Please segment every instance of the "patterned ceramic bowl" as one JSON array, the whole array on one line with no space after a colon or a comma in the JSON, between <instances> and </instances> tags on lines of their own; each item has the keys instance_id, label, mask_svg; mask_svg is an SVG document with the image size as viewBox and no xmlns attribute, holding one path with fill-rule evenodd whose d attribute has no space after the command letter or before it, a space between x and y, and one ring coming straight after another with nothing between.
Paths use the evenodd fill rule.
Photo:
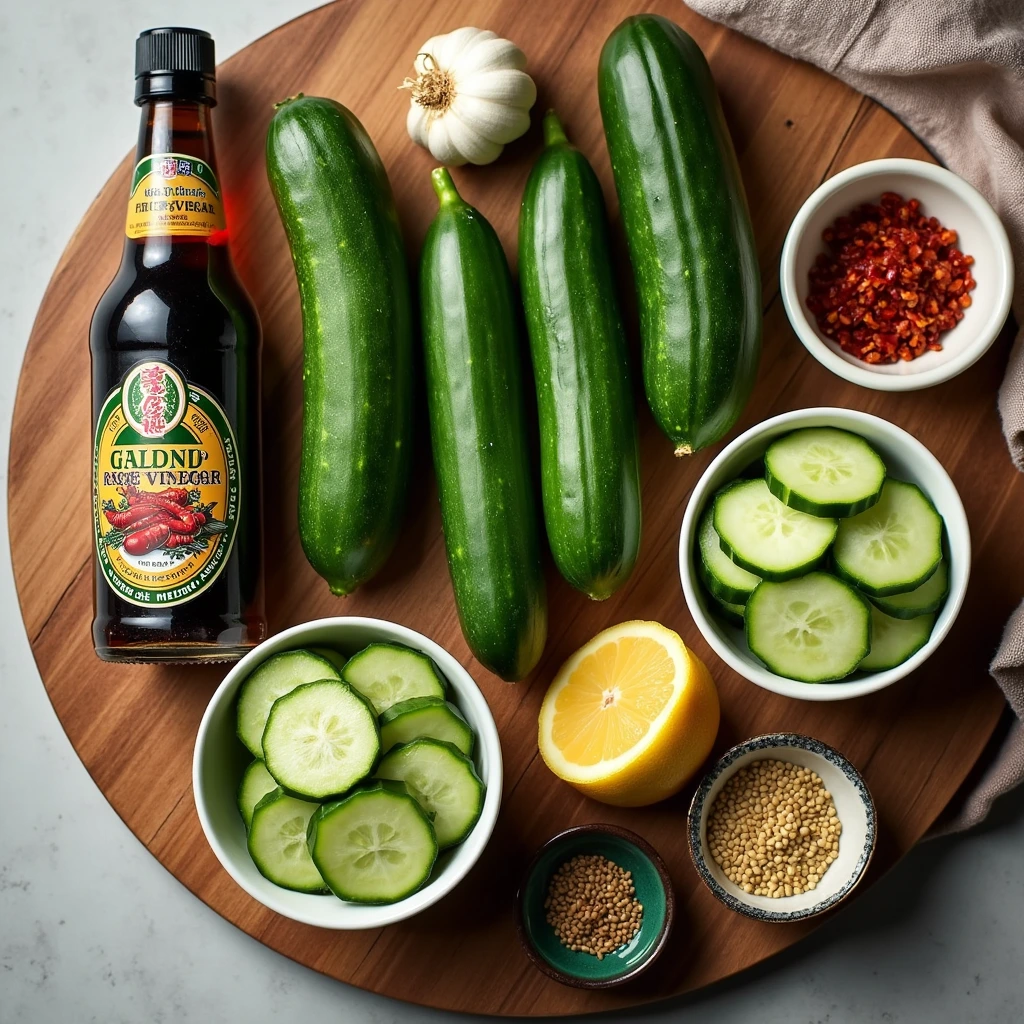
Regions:
<instances>
[{"instance_id":1,"label":"patterned ceramic bowl","mask_svg":"<svg viewBox=\"0 0 1024 1024\"><path fill-rule=\"evenodd\" d=\"M704 778L693 797L688 816L688 837L691 856L699 876L715 897L732 910L758 920L769 922L789 922L812 917L831 909L847 897L863 877L875 848L878 822L873 801L861 775L851 763L834 749L815 739L795 734L777 733L752 738L730 749ZM706 832L708 815L716 798L730 777L741 768L754 762L767 759L780 760L811 769L819 775L831 796L842 827L838 857L828 868L815 888L794 896L775 898L749 894L728 878L709 853Z\"/></svg>"}]
</instances>

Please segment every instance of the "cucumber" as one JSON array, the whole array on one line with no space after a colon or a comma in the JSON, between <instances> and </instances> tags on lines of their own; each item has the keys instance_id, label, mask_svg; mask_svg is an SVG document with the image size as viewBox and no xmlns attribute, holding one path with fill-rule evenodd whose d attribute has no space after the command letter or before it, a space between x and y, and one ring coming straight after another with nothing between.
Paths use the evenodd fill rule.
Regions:
<instances>
[{"instance_id":1,"label":"cucumber","mask_svg":"<svg viewBox=\"0 0 1024 1024\"><path fill-rule=\"evenodd\" d=\"M596 600L606 599L626 581L634 566L640 545L641 519L638 441L628 353L613 271L607 215L598 178L584 155L570 144L553 110L544 119L545 147L527 181L519 222L519 277L531 351L539 414L542 504L549 546L560 573L571 585Z\"/></svg>"},{"instance_id":2,"label":"cucumber","mask_svg":"<svg viewBox=\"0 0 1024 1024\"><path fill-rule=\"evenodd\" d=\"M312 861L334 894L343 900L371 904L390 904L409 896L426 884L436 859L438 848L432 825L416 801L398 784L378 780L365 783L339 800L320 807L310 818L307 842Z\"/></svg>"},{"instance_id":3,"label":"cucumber","mask_svg":"<svg viewBox=\"0 0 1024 1024\"><path fill-rule=\"evenodd\" d=\"M931 503L917 485L887 478L878 502L866 511L840 522L833 551L833 559L837 573L870 597L883 597L913 591L922 585L936 571L943 557L943 520Z\"/></svg>"},{"instance_id":4,"label":"cucumber","mask_svg":"<svg viewBox=\"0 0 1024 1024\"><path fill-rule=\"evenodd\" d=\"M713 523L723 549L737 564L764 579L779 582L804 574L819 562L836 537L837 523L835 519L815 517L786 506L773 495L763 478L737 482L717 493L713 508Z\"/></svg>"},{"instance_id":5,"label":"cucumber","mask_svg":"<svg viewBox=\"0 0 1024 1024\"><path fill-rule=\"evenodd\" d=\"M244 771L237 795L237 803L239 810L247 829L250 827L254 809L263 797L278 787L278 783L267 770L262 760L256 759Z\"/></svg>"},{"instance_id":6,"label":"cucumber","mask_svg":"<svg viewBox=\"0 0 1024 1024\"><path fill-rule=\"evenodd\" d=\"M655 420L674 445L677 456L689 454L717 441L734 425L749 396L756 377L761 345L761 288L756 249L740 173L709 67L696 42L673 22L652 14L627 18L613 32L602 49L598 77L600 106L636 287L639 308L645 392Z\"/></svg>"},{"instance_id":7,"label":"cucumber","mask_svg":"<svg viewBox=\"0 0 1024 1024\"><path fill-rule=\"evenodd\" d=\"M506 258L494 230L481 214L461 199L447 170L439 167L431 174L440 209L427 233L421 257L420 290L429 418L447 555L460 623L469 647L482 665L508 681L521 679L536 666L546 641L547 617L537 518L528 454L515 297Z\"/></svg>"},{"instance_id":8,"label":"cucumber","mask_svg":"<svg viewBox=\"0 0 1024 1024\"><path fill-rule=\"evenodd\" d=\"M433 663L425 654L397 644L375 643L369 645L350 659L342 673L342 678L369 701L379 716L394 704L414 697L429 696L444 698L446 689L445 683Z\"/></svg>"},{"instance_id":9,"label":"cucumber","mask_svg":"<svg viewBox=\"0 0 1024 1024\"><path fill-rule=\"evenodd\" d=\"M949 590L948 563L944 558L933 574L915 590L887 597L870 597L871 603L888 616L901 619L910 619L936 612L942 607Z\"/></svg>"},{"instance_id":10,"label":"cucumber","mask_svg":"<svg viewBox=\"0 0 1024 1024\"><path fill-rule=\"evenodd\" d=\"M339 673L333 665L321 656L307 650L294 650L272 656L253 670L240 687L237 709L237 736L256 758L263 758L262 735L273 703L280 697L302 684L325 679L340 679Z\"/></svg>"},{"instance_id":11,"label":"cucumber","mask_svg":"<svg viewBox=\"0 0 1024 1024\"><path fill-rule=\"evenodd\" d=\"M737 603L725 602L713 597L714 607L724 619L733 625L743 628L745 620L745 605Z\"/></svg>"},{"instance_id":12,"label":"cucumber","mask_svg":"<svg viewBox=\"0 0 1024 1024\"><path fill-rule=\"evenodd\" d=\"M744 569L730 558L722 548L719 537L714 526L714 504L705 510L699 527L698 546L702 579L712 596L722 603L742 606L761 580L758 576Z\"/></svg>"},{"instance_id":13,"label":"cucumber","mask_svg":"<svg viewBox=\"0 0 1024 1024\"><path fill-rule=\"evenodd\" d=\"M343 792L370 774L380 752L380 742L376 716L370 703L345 682L321 681L302 685L277 700L272 707L263 736L266 768L281 787L298 796L317 800Z\"/></svg>"},{"instance_id":14,"label":"cucumber","mask_svg":"<svg viewBox=\"0 0 1024 1024\"><path fill-rule=\"evenodd\" d=\"M926 644L931 635L936 617L934 613L926 614L912 618L897 618L889 616L873 606L871 613L871 648L860 664L860 670L872 672L893 668L903 663Z\"/></svg>"},{"instance_id":15,"label":"cucumber","mask_svg":"<svg viewBox=\"0 0 1024 1024\"><path fill-rule=\"evenodd\" d=\"M270 183L288 239L297 276L303 321L303 425L299 490L299 536L308 561L336 595L346 595L375 574L389 556L401 527L411 462L413 318L408 273L398 219L386 171L367 133L354 115L334 100L299 96L281 103L268 128L266 160Z\"/></svg>"},{"instance_id":16,"label":"cucumber","mask_svg":"<svg viewBox=\"0 0 1024 1024\"><path fill-rule=\"evenodd\" d=\"M345 655L334 649L329 647L318 646L309 649L314 653L328 661L340 672L344 667L348 660Z\"/></svg>"},{"instance_id":17,"label":"cucumber","mask_svg":"<svg viewBox=\"0 0 1024 1024\"><path fill-rule=\"evenodd\" d=\"M428 696L410 698L393 705L381 714L379 721L382 753L386 754L393 746L424 737L450 742L468 756L473 752L474 734L464 717L454 705L438 697Z\"/></svg>"},{"instance_id":18,"label":"cucumber","mask_svg":"<svg viewBox=\"0 0 1024 1024\"><path fill-rule=\"evenodd\" d=\"M431 817L439 848L443 850L464 840L482 813L485 788L469 758L451 743L427 738L421 738L394 748L381 760L376 773L378 778L401 781L427 814Z\"/></svg>"},{"instance_id":19,"label":"cucumber","mask_svg":"<svg viewBox=\"0 0 1024 1024\"><path fill-rule=\"evenodd\" d=\"M868 603L853 589L834 576L821 572L813 572L799 578L780 583L765 581L756 588L745 606L745 628L748 647L771 671L791 679L811 683L820 683L841 679L856 669L871 647L871 615Z\"/></svg>"},{"instance_id":20,"label":"cucumber","mask_svg":"<svg viewBox=\"0 0 1024 1024\"><path fill-rule=\"evenodd\" d=\"M281 788L275 788L256 804L249 829L247 841L250 857L261 874L275 884L288 889L312 893L324 893L328 891L321 875L310 856L306 840L309 821L318 809L318 805L286 794Z\"/></svg>"},{"instance_id":21,"label":"cucumber","mask_svg":"<svg viewBox=\"0 0 1024 1024\"><path fill-rule=\"evenodd\" d=\"M885 463L863 438L844 430L826 427L797 430L773 442L764 455L766 481L770 491L783 503L802 512L821 517L850 517L868 509L879 500L886 475Z\"/></svg>"}]
</instances>

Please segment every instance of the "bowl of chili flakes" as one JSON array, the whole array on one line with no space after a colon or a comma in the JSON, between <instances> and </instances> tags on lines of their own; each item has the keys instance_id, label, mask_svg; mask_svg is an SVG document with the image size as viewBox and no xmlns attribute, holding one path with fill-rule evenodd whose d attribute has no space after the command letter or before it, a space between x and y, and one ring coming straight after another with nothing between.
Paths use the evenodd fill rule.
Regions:
<instances>
[{"instance_id":1,"label":"bowl of chili flakes","mask_svg":"<svg viewBox=\"0 0 1024 1024\"><path fill-rule=\"evenodd\" d=\"M844 379L875 390L897 391L916 390L944 382L968 368L990 348L1007 320L1013 288L1013 262L1007 233L993 208L973 186L945 168L921 160L881 159L852 166L829 179L807 199L792 222L783 249L779 284L789 321L804 346L819 362Z\"/></svg>"}]
</instances>

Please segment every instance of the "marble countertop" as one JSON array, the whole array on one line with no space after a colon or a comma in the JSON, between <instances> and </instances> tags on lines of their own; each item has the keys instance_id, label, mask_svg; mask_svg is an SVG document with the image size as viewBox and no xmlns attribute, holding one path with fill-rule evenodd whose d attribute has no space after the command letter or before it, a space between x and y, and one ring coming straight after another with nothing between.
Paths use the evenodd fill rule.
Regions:
<instances>
[{"instance_id":1,"label":"marble countertop","mask_svg":"<svg viewBox=\"0 0 1024 1024\"><path fill-rule=\"evenodd\" d=\"M0 561L0 693L0 1024L245 1021L251 1024L287 1019L402 1024L440 1020L444 1015L371 995L324 978L272 952L219 918L175 881L132 836L93 784L62 731L38 677L22 627L5 543ZM859 1024L866 1021L1007 1024L1024 1020L1024 792L1006 798L983 827L970 835L928 842L801 944L765 964L695 997L621 1016L617 1020ZM136 32L168 18L166 7L152 2L49 0L0 6L0 196L0 357L9 370L0 376L0 425L8 435L19 365L36 309L59 255L87 207L136 135L131 69ZM178 0L172 20L212 31L221 58L313 5L302 0ZM6 490L7 440L0 461Z\"/></svg>"}]
</instances>

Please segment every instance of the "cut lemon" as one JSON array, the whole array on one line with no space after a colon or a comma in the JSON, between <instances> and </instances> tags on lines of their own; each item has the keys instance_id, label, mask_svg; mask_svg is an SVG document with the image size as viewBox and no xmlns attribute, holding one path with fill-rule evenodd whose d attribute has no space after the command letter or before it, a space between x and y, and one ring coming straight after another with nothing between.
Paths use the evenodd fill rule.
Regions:
<instances>
[{"instance_id":1,"label":"cut lemon","mask_svg":"<svg viewBox=\"0 0 1024 1024\"><path fill-rule=\"evenodd\" d=\"M540 710L538 743L542 758L553 773L593 799L619 806L642 806L665 799L679 790L707 757L715 740L719 722L719 703L716 687L705 665L690 651L675 632L654 621L628 621L601 632L568 659L550 685Z\"/></svg>"}]
</instances>

